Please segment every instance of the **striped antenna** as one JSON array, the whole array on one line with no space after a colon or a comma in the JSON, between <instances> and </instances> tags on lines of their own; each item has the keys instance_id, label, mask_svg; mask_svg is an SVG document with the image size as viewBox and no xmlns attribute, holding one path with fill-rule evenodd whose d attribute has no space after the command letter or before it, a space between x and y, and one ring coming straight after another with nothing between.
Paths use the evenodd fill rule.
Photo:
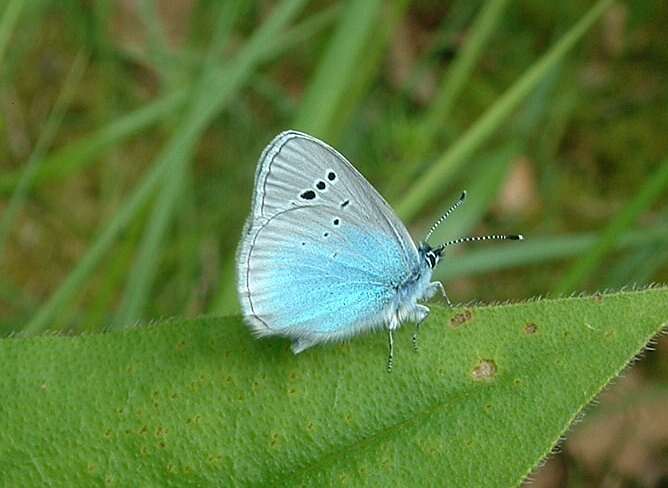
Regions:
<instances>
[{"instance_id":1,"label":"striped antenna","mask_svg":"<svg viewBox=\"0 0 668 488\"><path fill-rule=\"evenodd\" d=\"M467 192L463 191L458 201L453 204L432 226L423 241L426 242L440 224L447 219L450 214L456 209L461 206L466 198Z\"/></svg>"},{"instance_id":2,"label":"striped antenna","mask_svg":"<svg viewBox=\"0 0 668 488\"><path fill-rule=\"evenodd\" d=\"M522 234L512 235L500 235L496 235L476 236L468 237L464 237L448 241L440 245L439 245L437 249L442 249L449 246L463 243L475 241L496 240L524 240L524 236Z\"/></svg>"}]
</instances>

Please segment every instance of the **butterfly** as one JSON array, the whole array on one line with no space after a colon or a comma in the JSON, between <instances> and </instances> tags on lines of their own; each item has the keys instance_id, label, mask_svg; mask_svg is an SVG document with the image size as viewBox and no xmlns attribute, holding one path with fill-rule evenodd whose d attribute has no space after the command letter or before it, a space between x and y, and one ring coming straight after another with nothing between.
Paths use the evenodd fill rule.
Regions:
<instances>
[{"instance_id":1,"label":"butterfly","mask_svg":"<svg viewBox=\"0 0 668 488\"><path fill-rule=\"evenodd\" d=\"M433 225L423 241L416 245L406 228L385 200L345 157L324 142L312 136L292 130L278 134L262 152L257 167L250 215L245 225L237 254L237 288L245 320L256 337L279 336L292 340L292 351L297 354L317 344L344 340L368 331L386 329L389 339L387 369L391 372L394 354L394 333L404 322L411 321L417 325L412 341L416 349L419 326L429 315L430 309L421 303L440 293L451 306L441 282L431 280L432 274L448 246L470 241L497 239L522 240L522 235L495 235L459 238L433 247L426 242L436 228L465 200L466 192Z\"/></svg>"}]
</instances>

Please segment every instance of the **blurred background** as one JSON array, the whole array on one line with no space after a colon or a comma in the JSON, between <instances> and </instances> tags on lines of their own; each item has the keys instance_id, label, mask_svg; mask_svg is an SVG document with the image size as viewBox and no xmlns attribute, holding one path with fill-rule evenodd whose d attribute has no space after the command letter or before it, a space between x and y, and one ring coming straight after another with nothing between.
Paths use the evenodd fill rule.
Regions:
<instances>
[{"instance_id":1,"label":"blurred background","mask_svg":"<svg viewBox=\"0 0 668 488\"><path fill-rule=\"evenodd\" d=\"M668 3L649 0L626 2L567 0L328 1L322 0L242 1L148 0L90 1L3 0L0 4L0 335L58 330L74 334L120 328L165 317L238 313L233 273L235 251L250 202L255 165L262 149L279 131L292 128L310 132L340 149L392 204L416 238L466 189L468 202L430 239L433 243L467 234L522 232L526 242L463 246L453 250L438 270L453 301L504 301L668 282ZM533 486L668 486L668 340L664 336L593 406L552 457L531 477Z\"/></svg>"}]
</instances>

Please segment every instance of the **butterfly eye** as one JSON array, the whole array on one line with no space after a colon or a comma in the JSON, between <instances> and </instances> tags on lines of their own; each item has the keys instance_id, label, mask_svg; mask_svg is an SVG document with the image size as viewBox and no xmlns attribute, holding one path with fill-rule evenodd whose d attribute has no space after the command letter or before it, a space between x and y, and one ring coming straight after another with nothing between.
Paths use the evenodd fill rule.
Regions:
<instances>
[{"instance_id":1,"label":"butterfly eye","mask_svg":"<svg viewBox=\"0 0 668 488\"><path fill-rule=\"evenodd\" d=\"M310 200L314 199L316 195L314 191L312 190L308 190L301 193L300 197L306 200Z\"/></svg>"}]
</instances>

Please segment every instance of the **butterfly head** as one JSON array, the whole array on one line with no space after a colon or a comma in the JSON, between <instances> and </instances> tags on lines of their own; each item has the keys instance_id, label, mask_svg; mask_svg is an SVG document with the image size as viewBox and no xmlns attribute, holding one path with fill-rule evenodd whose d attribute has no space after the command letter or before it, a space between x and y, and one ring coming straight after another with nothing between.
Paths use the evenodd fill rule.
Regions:
<instances>
[{"instance_id":1,"label":"butterfly head","mask_svg":"<svg viewBox=\"0 0 668 488\"><path fill-rule=\"evenodd\" d=\"M429 269L434 269L439 262L443 254L444 247L440 246L433 248L426 242L422 242L419 247L418 251L421 259L425 261Z\"/></svg>"}]
</instances>

